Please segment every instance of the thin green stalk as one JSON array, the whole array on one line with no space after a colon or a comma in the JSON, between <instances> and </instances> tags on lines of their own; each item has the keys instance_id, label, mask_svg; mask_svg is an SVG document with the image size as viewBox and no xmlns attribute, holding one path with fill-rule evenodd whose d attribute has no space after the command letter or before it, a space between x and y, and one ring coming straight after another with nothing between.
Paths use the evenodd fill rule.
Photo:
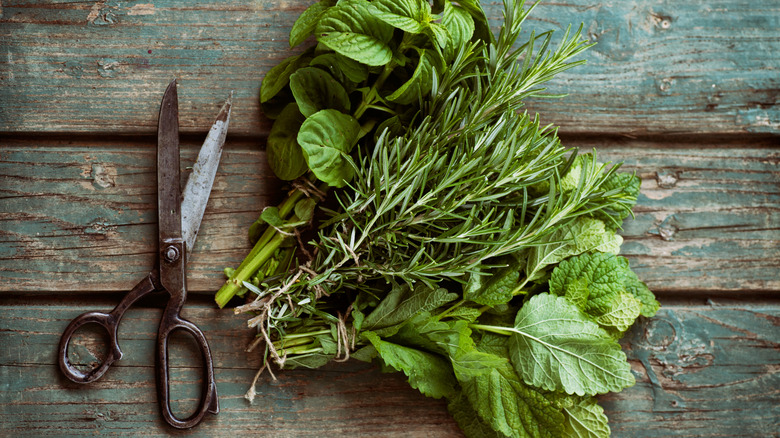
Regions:
<instances>
[{"instance_id":1,"label":"thin green stalk","mask_svg":"<svg viewBox=\"0 0 780 438\"><path fill-rule=\"evenodd\" d=\"M235 272L232 278L227 280L216 294L215 301L221 309L229 302L242 286L243 281L247 281L265 262L273 256L275 251L279 248L285 237L276 230L269 227L250 253ZM271 236L269 240L264 239L265 235Z\"/></svg>"},{"instance_id":2,"label":"thin green stalk","mask_svg":"<svg viewBox=\"0 0 780 438\"><path fill-rule=\"evenodd\" d=\"M508 336L515 332L515 331L510 328L498 326L494 326L481 324L470 324L469 326L470 328L489 332L501 335Z\"/></svg>"}]
</instances>

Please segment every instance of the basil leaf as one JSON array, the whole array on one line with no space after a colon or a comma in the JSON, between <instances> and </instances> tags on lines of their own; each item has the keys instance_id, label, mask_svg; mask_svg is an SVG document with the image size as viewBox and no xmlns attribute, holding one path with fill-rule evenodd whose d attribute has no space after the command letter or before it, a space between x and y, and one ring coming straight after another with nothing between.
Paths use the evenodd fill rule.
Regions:
<instances>
[{"instance_id":1,"label":"basil leaf","mask_svg":"<svg viewBox=\"0 0 780 438\"><path fill-rule=\"evenodd\" d=\"M298 133L297 139L303 150L303 154L308 166L318 179L335 187L342 187L354 176L354 171L352 161L348 154L357 141L360 130L360 126L354 118L333 109L325 109L314 114L304 121Z\"/></svg>"},{"instance_id":2,"label":"basil leaf","mask_svg":"<svg viewBox=\"0 0 780 438\"><path fill-rule=\"evenodd\" d=\"M276 176L283 180L292 180L304 174L308 168L302 149L297 140L298 131L305 119L294 102L286 106L272 126L267 142L266 152L268 163Z\"/></svg>"},{"instance_id":3,"label":"basil leaf","mask_svg":"<svg viewBox=\"0 0 780 438\"><path fill-rule=\"evenodd\" d=\"M295 22L290 32L289 43L291 48L300 44L314 32L319 21L328 9L335 5L335 1L331 0L322 0L308 7L298 18Z\"/></svg>"},{"instance_id":4,"label":"basil leaf","mask_svg":"<svg viewBox=\"0 0 780 438\"><path fill-rule=\"evenodd\" d=\"M432 78L435 73L434 63L435 63L433 55L430 50L419 50L420 58L413 74L413 76L387 97L387 100L400 104L406 105L414 103L429 94L432 86Z\"/></svg>"},{"instance_id":5,"label":"basil leaf","mask_svg":"<svg viewBox=\"0 0 780 438\"><path fill-rule=\"evenodd\" d=\"M376 0L370 4L375 10L376 17L388 24L396 28L412 34L422 33L428 26L430 21L432 20L430 4L426 1L414 0Z\"/></svg>"},{"instance_id":6,"label":"basil leaf","mask_svg":"<svg viewBox=\"0 0 780 438\"><path fill-rule=\"evenodd\" d=\"M324 70L313 67L303 67L290 76L290 88L301 112L304 116L309 117L322 109L333 109L343 112L348 112L350 108L349 96L343 86Z\"/></svg>"},{"instance_id":7,"label":"basil leaf","mask_svg":"<svg viewBox=\"0 0 780 438\"><path fill-rule=\"evenodd\" d=\"M360 83L364 81L368 78L369 73L366 66L352 59L346 57L340 54L331 52L320 55L311 60L310 65L324 67L330 71L333 76L343 84L348 80L354 83Z\"/></svg>"},{"instance_id":8,"label":"basil leaf","mask_svg":"<svg viewBox=\"0 0 780 438\"><path fill-rule=\"evenodd\" d=\"M479 0L458 0L458 4L468 12L473 17L475 26L474 36L486 43L492 43L496 41L491 31L489 22Z\"/></svg>"},{"instance_id":9,"label":"basil leaf","mask_svg":"<svg viewBox=\"0 0 780 438\"><path fill-rule=\"evenodd\" d=\"M420 282L413 290L406 284L394 287L388 295L380 303L374 311L367 316L363 323L363 328L374 330L393 326L405 322L416 314L433 310L457 298L457 294L447 292L444 288L431 288Z\"/></svg>"},{"instance_id":10,"label":"basil leaf","mask_svg":"<svg viewBox=\"0 0 780 438\"><path fill-rule=\"evenodd\" d=\"M454 4L450 1L446 0L444 4L444 9L441 23L448 31L451 37L451 42L450 46L455 50L470 41L474 33L475 27L474 20L470 14L462 7Z\"/></svg>"},{"instance_id":11,"label":"basil leaf","mask_svg":"<svg viewBox=\"0 0 780 438\"><path fill-rule=\"evenodd\" d=\"M387 64L392 58L393 52L388 44L392 38L393 28L377 18L372 13L373 9L366 0L342 0L322 17L316 29L317 40L328 48L349 58L370 66L379 66Z\"/></svg>"},{"instance_id":12,"label":"basil leaf","mask_svg":"<svg viewBox=\"0 0 780 438\"><path fill-rule=\"evenodd\" d=\"M612 391L618 391L635 383L629 364L618 342L563 297L542 293L531 298L518 312L509 342L510 358L518 373L528 385L551 391L564 391L568 394L587 395L601 394Z\"/></svg>"},{"instance_id":13,"label":"basil leaf","mask_svg":"<svg viewBox=\"0 0 780 438\"><path fill-rule=\"evenodd\" d=\"M299 55L293 56L286 59L268 71L261 82L260 93L260 99L261 103L267 102L281 91L289 82L290 76L300 68L308 64L311 59L311 50L307 50Z\"/></svg>"},{"instance_id":14,"label":"basil leaf","mask_svg":"<svg viewBox=\"0 0 780 438\"><path fill-rule=\"evenodd\" d=\"M451 45L452 37L451 37L447 28L440 24L436 23L430 23L430 26L426 27L426 31L439 48L444 48Z\"/></svg>"},{"instance_id":15,"label":"basil leaf","mask_svg":"<svg viewBox=\"0 0 780 438\"><path fill-rule=\"evenodd\" d=\"M297 202L294 207L295 216L301 221L307 222L312 219L317 202L314 198L306 198Z\"/></svg>"}]
</instances>

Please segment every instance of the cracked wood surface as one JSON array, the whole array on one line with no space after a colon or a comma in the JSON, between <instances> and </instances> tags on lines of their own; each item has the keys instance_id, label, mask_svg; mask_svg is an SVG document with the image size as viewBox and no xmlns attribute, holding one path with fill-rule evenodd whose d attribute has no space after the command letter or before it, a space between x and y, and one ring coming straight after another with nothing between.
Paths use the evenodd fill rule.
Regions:
<instances>
[{"instance_id":1,"label":"cracked wood surface","mask_svg":"<svg viewBox=\"0 0 780 438\"><path fill-rule=\"evenodd\" d=\"M281 185L270 176L261 150L269 128L256 100L264 73L290 53L286 37L295 18L311 1L135 1L3 0L0 10L0 436L130 435L267 436L322 436L325 431L350 436L459 436L443 402L422 397L397 374L382 375L376 367L352 361L318 370L283 372L276 382L261 378L256 402L250 406L242 397L260 362L241 352L251 337L242 318L212 308L209 297L222 281L221 268L237 265L249 249L244 233L263 208L279 199ZM587 64L557 77L549 91L571 93L566 99L529 102L529 109L561 127L566 145L597 149L602 160L623 160L644 179L635 219L625 223L623 251L640 277L658 294L664 307L654 319L640 321L623 342L638 381L636 387L602 398L615 437L720 436L775 436L780 428L778 320L780 280L780 110L777 99L780 88L780 7L772 2L638 0L610 1L541 2L524 29L562 31L567 23L583 23L585 37L598 44L584 55ZM130 311L120 329L120 343L127 356L99 382L85 387L69 383L57 371L54 354L60 334L69 320L85 310L110 309L151 267L156 238L154 140L160 93L173 76L179 77L183 166L190 162L228 91L235 90L230 136L189 269L189 285L194 294L184 314L203 328L213 348L222 412L192 431L173 432L160 421L151 364L159 311L148 306ZM194 408L200 373L190 360L199 356L184 336L175 341L173 374L178 413ZM102 354L94 336L80 337L73 351L87 364ZM494 24L498 21L501 1L483 1ZM655 140L632 140L649 133Z\"/></svg>"},{"instance_id":2,"label":"cracked wood surface","mask_svg":"<svg viewBox=\"0 0 780 438\"><path fill-rule=\"evenodd\" d=\"M778 333L780 306L754 303L747 305L716 301L667 305L653 319L642 319L622 342L638 384L619 393L601 397L615 437L724 436L736 437L771 436L778 430L780 414L776 390L780 386ZM376 367L352 360L343 364L333 363L322 369L277 372L277 381L261 377L253 406L242 397L260 363L257 354L242 353L252 335L241 316L191 303L184 315L204 329L213 350L221 411L191 431L178 433L194 436L234 436L246 434L275 437L322 436L324 432L359 437L396 437L409 436L446 437L461 436L443 401L427 399L409 386L401 374L381 374ZM0 309L0 383L0 434L11 436L57 436L83 434L126 434L131 430L134 436L154 436L170 432L158 416L153 366L154 342L160 310L143 307L129 312L120 331L120 345L127 355L99 381L85 386L70 383L58 373L53 347L69 320L85 310L111 306L111 300L52 305L26 303L23 299L5 299ZM176 411L182 413L195 407L200 370L183 359L198 355L184 339L177 339L173 347ZM100 357L91 338L84 338L72 347L79 363L91 363Z\"/></svg>"},{"instance_id":3,"label":"cracked wood surface","mask_svg":"<svg viewBox=\"0 0 780 438\"><path fill-rule=\"evenodd\" d=\"M0 113L0 132L84 132L155 133L159 95L173 76L180 78L181 127L186 131L198 131L212 123L210 119L230 90L235 90L231 134L265 135L270 125L260 114L258 102L259 83L269 69L291 53L287 37L297 15L313 1L238 0L156 1L133 2L112 0L90 2L5 0L0 18L0 100L5 108ZM780 107L777 100L780 87L780 4L770 1L717 0L709 1L636 0L615 2L576 0L565 2L541 2L524 27L538 33L553 29L560 36L568 24L582 24L585 38L598 44L583 56L587 64L558 76L549 91L571 93L567 99L532 102L531 109L542 113L544 121L559 124L564 132L608 132L624 134L665 133L772 133L780 129ZM482 1L493 26L501 19L502 1Z\"/></svg>"}]
</instances>

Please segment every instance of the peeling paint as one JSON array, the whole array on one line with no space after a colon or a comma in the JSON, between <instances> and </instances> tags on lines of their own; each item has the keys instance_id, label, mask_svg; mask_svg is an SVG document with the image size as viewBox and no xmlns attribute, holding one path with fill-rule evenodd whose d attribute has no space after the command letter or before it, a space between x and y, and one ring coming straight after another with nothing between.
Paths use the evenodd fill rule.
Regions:
<instances>
[{"instance_id":1,"label":"peeling paint","mask_svg":"<svg viewBox=\"0 0 780 438\"><path fill-rule=\"evenodd\" d=\"M99 189L103 189L115 186L115 179L117 175L116 169L112 166L99 163L93 163L87 177L93 180L93 186Z\"/></svg>"},{"instance_id":2,"label":"peeling paint","mask_svg":"<svg viewBox=\"0 0 780 438\"><path fill-rule=\"evenodd\" d=\"M138 4L134 5L128 10L127 15L154 15L156 11L155 10L155 5L150 3L143 4Z\"/></svg>"},{"instance_id":3,"label":"peeling paint","mask_svg":"<svg viewBox=\"0 0 780 438\"><path fill-rule=\"evenodd\" d=\"M120 64L117 60L110 58L102 58L97 61L98 66L97 71L100 76L104 78L112 78L116 77Z\"/></svg>"}]
</instances>

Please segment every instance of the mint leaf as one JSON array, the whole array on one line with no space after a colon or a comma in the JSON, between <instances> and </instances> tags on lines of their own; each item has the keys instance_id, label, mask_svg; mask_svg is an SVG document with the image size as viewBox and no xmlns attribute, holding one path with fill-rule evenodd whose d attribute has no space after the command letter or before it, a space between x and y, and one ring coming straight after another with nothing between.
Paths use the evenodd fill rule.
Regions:
<instances>
[{"instance_id":1,"label":"mint leaf","mask_svg":"<svg viewBox=\"0 0 780 438\"><path fill-rule=\"evenodd\" d=\"M641 302L641 306L640 315L647 317L653 317L660 308L660 304L656 299L654 295L646 285L646 284L641 281L633 271L629 270L626 274L624 284L626 291L632 295Z\"/></svg>"},{"instance_id":2,"label":"mint leaf","mask_svg":"<svg viewBox=\"0 0 780 438\"><path fill-rule=\"evenodd\" d=\"M450 47L456 50L470 41L474 33L475 27L474 20L468 12L462 7L458 5L454 5L450 0L445 0L441 23L448 31L451 37L451 42Z\"/></svg>"},{"instance_id":3,"label":"mint leaf","mask_svg":"<svg viewBox=\"0 0 780 438\"><path fill-rule=\"evenodd\" d=\"M622 241L622 237L607 229L602 221L590 218L580 217L569 226L560 228L546 237L543 241L548 243L544 243L531 249L526 264L526 272L527 280L536 280L542 277L543 272L548 266L559 263L569 257L591 251L597 251L618 254Z\"/></svg>"},{"instance_id":4,"label":"mint leaf","mask_svg":"<svg viewBox=\"0 0 780 438\"><path fill-rule=\"evenodd\" d=\"M382 340L375 332L367 331L362 334L376 349L383 362L388 366L407 375L410 385L425 395L434 398L451 397L456 394L456 382L449 361L437 355L412 348L403 346Z\"/></svg>"},{"instance_id":5,"label":"mint leaf","mask_svg":"<svg viewBox=\"0 0 780 438\"><path fill-rule=\"evenodd\" d=\"M282 111L273 124L268 138L266 147L267 161L276 176L283 180L293 180L304 174L308 168L302 149L297 140L299 130L305 119L295 103L289 103Z\"/></svg>"},{"instance_id":6,"label":"mint leaf","mask_svg":"<svg viewBox=\"0 0 780 438\"><path fill-rule=\"evenodd\" d=\"M301 54L287 58L279 64L275 66L266 74L261 83L260 92L260 103L266 103L279 93L289 82L290 76L300 68L308 64L311 59L311 50L307 50Z\"/></svg>"},{"instance_id":7,"label":"mint leaf","mask_svg":"<svg viewBox=\"0 0 780 438\"><path fill-rule=\"evenodd\" d=\"M624 281L629 270L628 262L625 258L603 253L586 253L564 261L553 270L550 282L550 292L557 295L566 295L573 303L590 316L601 326L608 329L613 329L620 333L626 331L640 314L641 303L631 295L625 292ZM583 302L582 295L587 297ZM587 291L582 291L583 286Z\"/></svg>"},{"instance_id":8,"label":"mint leaf","mask_svg":"<svg viewBox=\"0 0 780 438\"><path fill-rule=\"evenodd\" d=\"M290 87L300 111L304 116L309 117L320 110L333 109L343 112L349 112L350 104L348 95L343 86L324 70L314 67L303 67L290 76Z\"/></svg>"},{"instance_id":9,"label":"mint leaf","mask_svg":"<svg viewBox=\"0 0 780 438\"><path fill-rule=\"evenodd\" d=\"M624 203L614 203L608 208L599 210L594 213L593 217L603 221L609 230L616 230L620 225L631 213L631 209L635 204L639 194L641 181L640 178L632 174L623 172L615 172L602 184L601 189L607 191L615 191L621 193L624 199Z\"/></svg>"},{"instance_id":10,"label":"mint leaf","mask_svg":"<svg viewBox=\"0 0 780 438\"><path fill-rule=\"evenodd\" d=\"M375 0L371 4L375 11L375 16L384 22L396 28L412 34L416 34L422 32L428 25L432 18L430 5L427 1L413 0Z\"/></svg>"},{"instance_id":11,"label":"mint leaf","mask_svg":"<svg viewBox=\"0 0 780 438\"><path fill-rule=\"evenodd\" d=\"M296 20L290 32L289 43L291 48L300 44L313 33L320 19L336 2L333 0L322 0L308 7Z\"/></svg>"},{"instance_id":12,"label":"mint leaf","mask_svg":"<svg viewBox=\"0 0 780 438\"><path fill-rule=\"evenodd\" d=\"M635 381L620 345L595 323L590 320L563 297L543 293L532 297L518 312L509 342L510 357L515 368L527 384L551 391L564 391L568 394L591 395L615 391L633 385Z\"/></svg>"},{"instance_id":13,"label":"mint leaf","mask_svg":"<svg viewBox=\"0 0 780 438\"><path fill-rule=\"evenodd\" d=\"M352 117L332 109L325 109L314 114L305 120L301 126L296 139L303 149L303 154L309 167L318 179L335 187L343 187L355 174L348 154L357 141L361 125Z\"/></svg>"},{"instance_id":14,"label":"mint leaf","mask_svg":"<svg viewBox=\"0 0 780 438\"><path fill-rule=\"evenodd\" d=\"M610 435L610 429L608 425L608 420L601 406L599 406L594 398L588 398L571 405L563 408L566 416L565 425L566 436L576 438L608 438Z\"/></svg>"},{"instance_id":15,"label":"mint leaf","mask_svg":"<svg viewBox=\"0 0 780 438\"><path fill-rule=\"evenodd\" d=\"M343 84L345 84L349 81L355 83L360 83L368 78L369 72L366 66L352 59L346 57L340 54L331 52L320 55L311 60L310 65L315 66L323 67L329 70L333 76Z\"/></svg>"},{"instance_id":16,"label":"mint leaf","mask_svg":"<svg viewBox=\"0 0 780 438\"><path fill-rule=\"evenodd\" d=\"M434 55L428 50L419 50L420 57L412 77L391 94L387 96L387 100L397 103L407 105L418 101L430 93L432 85L432 79L435 73L435 62Z\"/></svg>"},{"instance_id":17,"label":"mint leaf","mask_svg":"<svg viewBox=\"0 0 780 438\"><path fill-rule=\"evenodd\" d=\"M365 0L342 0L334 7L328 10L320 20L316 29L317 40L328 48L349 58L370 66L379 66L389 63L394 53L388 44L392 38L393 28L373 15L374 8Z\"/></svg>"}]
</instances>

